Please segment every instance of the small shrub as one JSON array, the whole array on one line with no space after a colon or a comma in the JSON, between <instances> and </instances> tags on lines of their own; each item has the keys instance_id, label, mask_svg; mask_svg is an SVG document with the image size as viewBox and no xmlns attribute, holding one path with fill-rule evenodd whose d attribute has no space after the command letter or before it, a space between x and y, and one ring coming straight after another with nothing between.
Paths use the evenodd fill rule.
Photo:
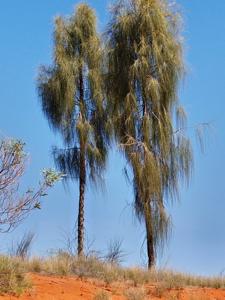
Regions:
<instances>
[{"instance_id":1,"label":"small shrub","mask_svg":"<svg viewBox=\"0 0 225 300\"><path fill-rule=\"evenodd\" d=\"M20 240L18 240L16 244L12 244L11 251L10 249L10 254L11 256L15 256L20 258L24 260L27 259L28 259L32 245L32 244L34 240L35 234L31 232L27 232L29 233L25 233Z\"/></svg>"},{"instance_id":2,"label":"small shrub","mask_svg":"<svg viewBox=\"0 0 225 300\"><path fill-rule=\"evenodd\" d=\"M108 293L104 291L101 291L99 292L95 295L93 300L110 300L111 298Z\"/></svg>"},{"instance_id":3,"label":"small shrub","mask_svg":"<svg viewBox=\"0 0 225 300\"><path fill-rule=\"evenodd\" d=\"M112 240L108 245L108 249L107 253L105 257L106 262L111 263L109 264L114 264L119 265L122 261L125 255L124 251L121 249L122 245L122 241L117 239L116 240Z\"/></svg>"},{"instance_id":4,"label":"small shrub","mask_svg":"<svg viewBox=\"0 0 225 300\"><path fill-rule=\"evenodd\" d=\"M144 300L146 298L146 294L144 289L142 288L129 288L124 294L127 300Z\"/></svg>"}]
</instances>

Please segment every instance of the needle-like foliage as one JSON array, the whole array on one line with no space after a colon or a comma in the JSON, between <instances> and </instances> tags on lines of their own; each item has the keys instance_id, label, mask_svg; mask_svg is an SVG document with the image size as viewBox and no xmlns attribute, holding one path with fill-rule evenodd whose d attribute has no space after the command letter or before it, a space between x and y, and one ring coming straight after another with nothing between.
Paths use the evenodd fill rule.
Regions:
<instances>
[{"instance_id":1,"label":"needle-like foliage","mask_svg":"<svg viewBox=\"0 0 225 300\"><path fill-rule=\"evenodd\" d=\"M145 223L147 236L148 267L154 264L157 250L167 238L170 221L165 208L165 199L175 199L178 195L178 184L181 179L188 179L191 173L192 161L192 152L189 140L185 136L185 132L179 128L185 128L185 114L177 99L177 90L179 81L183 74L182 44L179 36L178 15L173 12L167 1L161 0L121 0L116 3L112 9L112 18L107 31L108 74L106 84L109 102L116 140L120 145L133 172L133 182L135 197L135 210L138 218Z\"/></svg>"},{"instance_id":2,"label":"needle-like foliage","mask_svg":"<svg viewBox=\"0 0 225 300\"><path fill-rule=\"evenodd\" d=\"M101 70L102 52L100 39L96 30L96 19L94 11L87 4L81 4L76 7L74 14L69 18L58 17L55 22L54 43L54 61L52 67L42 67L40 73L38 87L44 113L48 119L50 126L61 134L66 149L54 149L54 155L56 164L62 172L66 173L68 178L79 180L80 193L79 198L78 229L78 255L83 254L84 232L84 200L87 177L94 181L101 176L101 173L105 166L107 151L107 135L105 129L105 107Z\"/></svg>"}]
</instances>

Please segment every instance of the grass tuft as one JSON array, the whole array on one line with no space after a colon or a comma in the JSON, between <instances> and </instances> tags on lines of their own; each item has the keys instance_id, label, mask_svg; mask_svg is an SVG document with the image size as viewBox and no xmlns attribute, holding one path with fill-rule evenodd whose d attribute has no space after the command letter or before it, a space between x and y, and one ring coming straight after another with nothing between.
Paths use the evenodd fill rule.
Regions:
<instances>
[{"instance_id":1,"label":"grass tuft","mask_svg":"<svg viewBox=\"0 0 225 300\"><path fill-rule=\"evenodd\" d=\"M124 294L127 300L144 300L146 298L146 294L144 289L142 288L128 288L130 289L126 290Z\"/></svg>"},{"instance_id":2,"label":"grass tuft","mask_svg":"<svg viewBox=\"0 0 225 300\"><path fill-rule=\"evenodd\" d=\"M0 257L0 293L3 294L5 293L19 295L26 289L31 286L26 277L24 265L19 258L12 258L1 256Z\"/></svg>"},{"instance_id":3,"label":"grass tuft","mask_svg":"<svg viewBox=\"0 0 225 300\"><path fill-rule=\"evenodd\" d=\"M111 298L109 294L107 292L103 291L100 291L94 296L93 300L110 300Z\"/></svg>"}]
</instances>

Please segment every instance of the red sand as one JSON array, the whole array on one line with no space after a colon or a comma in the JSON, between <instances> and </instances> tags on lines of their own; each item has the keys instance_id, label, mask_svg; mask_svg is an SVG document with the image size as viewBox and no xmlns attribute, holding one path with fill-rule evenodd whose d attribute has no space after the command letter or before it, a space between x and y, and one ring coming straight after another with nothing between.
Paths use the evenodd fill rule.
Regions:
<instances>
[{"instance_id":1,"label":"red sand","mask_svg":"<svg viewBox=\"0 0 225 300\"><path fill-rule=\"evenodd\" d=\"M97 293L102 290L108 292L112 300L123 300L127 299L123 296L124 292L128 287L120 284L113 284L111 287L91 280L83 280L73 277L65 277L45 276L30 274L33 284L32 290L19 297L11 296L0 296L0 300L49 300L75 300L79 299L86 300L92 300ZM225 290L204 288L203 289L193 288L189 288L177 290L165 291L162 297L156 297L155 292L155 286L146 285L145 289L147 293L147 299L155 300L159 299L164 300L196 300L225 300Z\"/></svg>"}]
</instances>

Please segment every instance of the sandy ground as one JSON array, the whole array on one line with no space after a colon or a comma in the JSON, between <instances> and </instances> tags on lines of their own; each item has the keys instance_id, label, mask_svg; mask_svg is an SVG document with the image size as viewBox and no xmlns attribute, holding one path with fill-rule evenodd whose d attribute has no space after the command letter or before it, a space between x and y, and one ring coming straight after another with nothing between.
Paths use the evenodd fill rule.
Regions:
<instances>
[{"instance_id":1,"label":"sandy ground","mask_svg":"<svg viewBox=\"0 0 225 300\"><path fill-rule=\"evenodd\" d=\"M94 281L88 280L83 280L72 277L63 277L43 276L31 274L30 276L33 283L33 289L20 297L10 296L0 296L0 300L49 300L75 300L79 299L86 300L92 300L99 291L103 290L109 294L112 300L127 300L123 295L125 290L130 288L119 283L115 283L110 286ZM225 290L215 289L206 289L188 288L184 289L167 291L163 291L160 296L156 296L156 286L146 285L145 288L147 295L146 300L156 300L158 299L165 300L220 300L225 299Z\"/></svg>"}]
</instances>

